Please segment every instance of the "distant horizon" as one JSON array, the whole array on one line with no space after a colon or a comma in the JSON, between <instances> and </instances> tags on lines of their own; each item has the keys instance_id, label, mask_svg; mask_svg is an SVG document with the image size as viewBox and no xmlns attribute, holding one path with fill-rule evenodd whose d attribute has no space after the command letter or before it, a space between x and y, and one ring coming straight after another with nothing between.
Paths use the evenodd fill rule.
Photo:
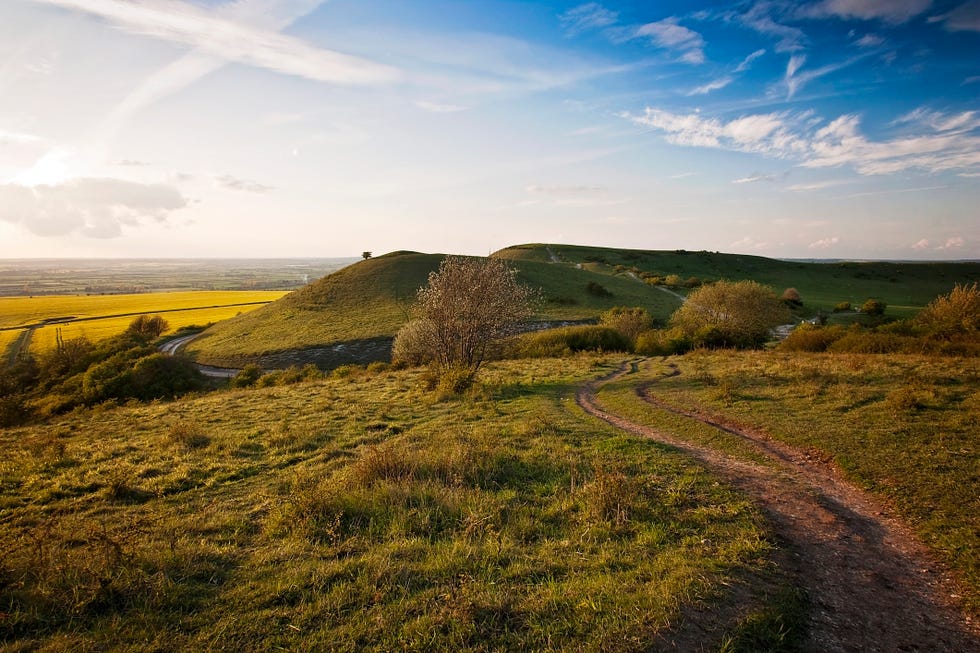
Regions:
<instances>
[{"instance_id":1,"label":"distant horizon","mask_svg":"<svg viewBox=\"0 0 980 653\"><path fill-rule=\"evenodd\" d=\"M403 249L483 255L517 242L579 242L666 251L693 247L773 258L936 261L980 259L980 14L976 0L731 0L720 2L441 0L8 0L0 6L0 164L0 258L215 258L288 258Z\"/></svg>"}]
</instances>

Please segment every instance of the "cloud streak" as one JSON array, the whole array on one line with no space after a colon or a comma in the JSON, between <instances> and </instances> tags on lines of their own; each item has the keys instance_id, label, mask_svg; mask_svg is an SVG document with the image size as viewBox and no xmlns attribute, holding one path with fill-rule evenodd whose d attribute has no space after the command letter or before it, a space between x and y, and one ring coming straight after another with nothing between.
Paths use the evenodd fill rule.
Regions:
<instances>
[{"instance_id":1,"label":"cloud streak","mask_svg":"<svg viewBox=\"0 0 980 653\"><path fill-rule=\"evenodd\" d=\"M316 47L296 38L227 18L178 0L144 0L140 2L125 2L121 0L34 0L40 3L88 13L107 21L120 30L185 46L220 63L234 62L321 82L349 85L386 83L397 78L398 72L393 68L358 57ZM201 58L194 62L193 69L198 75L213 68L217 62ZM262 4L248 3L253 7Z\"/></svg>"},{"instance_id":2,"label":"cloud streak","mask_svg":"<svg viewBox=\"0 0 980 653\"><path fill-rule=\"evenodd\" d=\"M800 11L804 17L817 18L835 17L846 19L873 20L880 20L888 24L895 25L901 24L926 11L932 4L931 0L825 0L805 7Z\"/></svg>"},{"instance_id":3,"label":"cloud streak","mask_svg":"<svg viewBox=\"0 0 980 653\"><path fill-rule=\"evenodd\" d=\"M559 20L563 27L567 36L575 36L582 33L608 27L616 23L618 16L618 12L609 10L598 3L590 2L575 7L565 12L559 16Z\"/></svg>"},{"instance_id":4,"label":"cloud streak","mask_svg":"<svg viewBox=\"0 0 980 653\"><path fill-rule=\"evenodd\" d=\"M645 24L637 28L635 32L635 38L649 38L653 44L661 48L680 52L679 60L686 63L695 64L702 64L705 60L704 49L705 41L699 33L680 25L677 17L670 17L662 20Z\"/></svg>"},{"instance_id":5,"label":"cloud streak","mask_svg":"<svg viewBox=\"0 0 980 653\"><path fill-rule=\"evenodd\" d=\"M980 136L974 133L979 129L972 111L950 115L927 111L918 117L905 116L905 123L912 123L913 133L879 141L871 140L860 132L860 117L852 114L844 115L826 124L814 122L810 114L773 113L747 115L727 122L694 114L679 114L649 107L641 114L619 114L635 124L663 132L667 141L677 145L731 150L796 161L803 167L824 168L851 166L864 175L880 175L919 170L935 173L947 171L975 172L980 166Z\"/></svg>"}]
</instances>

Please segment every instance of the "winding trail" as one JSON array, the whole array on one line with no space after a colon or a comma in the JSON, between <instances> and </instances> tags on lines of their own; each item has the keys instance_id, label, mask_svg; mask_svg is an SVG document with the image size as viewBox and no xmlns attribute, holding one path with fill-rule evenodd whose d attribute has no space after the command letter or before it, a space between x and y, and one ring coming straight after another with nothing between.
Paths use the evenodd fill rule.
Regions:
<instances>
[{"instance_id":1,"label":"winding trail","mask_svg":"<svg viewBox=\"0 0 980 653\"><path fill-rule=\"evenodd\" d=\"M846 482L830 466L800 450L702 414L673 407L649 394L655 380L637 386L636 393L655 410L666 410L720 428L747 441L768 457L772 464L758 464L687 441L669 433L625 419L603 409L596 396L600 387L636 369L637 362L623 364L615 373L579 387L575 400L588 413L623 430L682 450L749 495L762 507L782 544L788 546L790 571L810 597L811 609L806 652L901 652L912 651L961 652L980 651L980 625L955 607L956 584L910 530L867 493ZM675 367L668 375L680 373Z\"/></svg>"}]
</instances>

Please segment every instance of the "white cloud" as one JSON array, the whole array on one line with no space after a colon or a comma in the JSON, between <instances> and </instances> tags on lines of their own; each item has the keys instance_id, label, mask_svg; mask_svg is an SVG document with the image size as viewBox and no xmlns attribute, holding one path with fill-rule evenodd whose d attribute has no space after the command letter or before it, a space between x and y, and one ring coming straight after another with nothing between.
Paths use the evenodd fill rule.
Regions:
<instances>
[{"instance_id":1,"label":"white cloud","mask_svg":"<svg viewBox=\"0 0 980 653\"><path fill-rule=\"evenodd\" d=\"M757 59L766 53L766 49L758 49L745 57L738 65L735 69L735 72L739 73L748 70L752 63Z\"/></svg>"},{"instance_id":2,"label":"white cloud","mask_svg":"<svg viewBox=\"0 0 980 653\"><path fill-rule=\"evenodd\" d=\"M968 131L980 128L980 113L973 111L967 111L951 115L936 111L931 111L921 107L896 119L892 124L902 124L911 123L928 127L938 132L957 131Z\"/></svg>"},{"instance_id":3,"label":"white cloud","mask_svg":"<svg viewBox=\"0 0 980 653\"><path fill-rule=\"evenodd\" d=\"M899 24L904 23L927 10L932 4L931 0L824 0L815 4L804 7L801 13L805 16L814 18L835 17L846 19L873 20L880 20L889 24Z\"/></svg>"},{"instance_id":4,"label":"white cloud","mask_svg":"<svg viewBox=\"0 0 980 653\"><path fill-rule=\"evenodd\" d=\"M688 96L699 95L704 95L716 90L719 90L726 87L734 81L734 78L730 76L726 76L713 80L702 86L696 87L687 93Z\"/></svg>"},{"instance_id":5,"label":"white cloud","mask_svg":"<svg viewBox=\"0 0 980 653\"><path fill-rule=\"evenodd\" d=\"M598 3L590 2L572 8L560 15L559 20L568 36L574 36L584 32L603 28L615 24L619 13L607 9Z\"/></svg>"},{"instance_id":6,"label":"white cloud","mask_svg":"<svg viewBox=\"0 0 980 653\"><path fill-rule=\"evenodd\" d=\"M745 184L763 182L776 182L776 177L772 175L757 173L753 173L752 175L745 177L732 180L732 184Z\"/></svg>"},{"instance_id":7,"label":"white cloud","mask_svg":"<svg viewBox=\"0 0 980 653\"><path fill-rule=\"evenodd\" d=\"M435 113L452 113L464 111L468 108L467 107L448 103L439 103L427 101L416 101L415 104L418 108Z\"/></svg>"},{"instance_id":8,"label":"white cloud","mask_svg":"<svg viewBox=\"0 0 980 653\"><path fill-rule=\"evenodd\" d=\"M799 184L794 184L786 187L786 190L793 192L808 192L830 188L850 183L852 183L848 180L828 180L827 181Z\"/></svg>"},{"instance_id":9,"label":"white cloud","mask_svg":"<svg viewBox=\"0 0 980 653\"><path fill-rule=\"evenodd\" d=\"M809 244L809 248L814 249L825 249L834 246L840 242L840 238L836 236L831 237L818 240Z\"/></svg>"},{"instance_id":10,"label":"white cloud","mask_svg":"<svg viewBox=\"0 0 980 653\"><path fill-rule=\"evenodd\" d=\"M214 178L216 183L220 186L227 189L246 192L262 194L272 191L274 187L250 180L240 179L230 175L221 175Z\"/></svg>"},{"instance_id":11,"label":"white cloud","mask_svg":"<svg viewBox=\"0 0 980 653\"><path fill-rule=\"evenodd\" d=\"M951 31L971 31L980 32L980 0L970 0L944 15L929 18L929 22L943 21L945 29Z\"/></svg>"},{"instance_id":12,"label":"white cloud","mask_svg":"<svg viewBox=\"0 0 980 653\"><path fill-rule=\"evenodd\" d=\"M21 132L13 132L0 129L0 145L19 144L43 144L47 140L32 134Z\"/></svg>"},{"instance_id":13,"label":"white cloud","mask_svg":"<svg viewBox=\"0 0 980 653\"><path fill-rule=\"evenodd\" d=\"M787 99L790 99L809 82L854 64L866 55L854 57L846 61L827 65L814 69L801 71L806 59L806 55L793 55L788 62L784 80L787 92Z\"/></svg>"},{"instance_id":14,"label":"white cloud","mask_svg":"<svg viewBox=\"0 0 980 653\"><path fill-rule=\"evenodd\" d=\"M744 26L755 31L765 35L779 38L775 47L776 53L793 52L803 49L808 41L803 31L798 28L783 24L778 22L772 17L772 13L776 8L773 3L766 0L759 0L749 10L742 14L735 16L736 20Z\"/></svg>"},{"instance_id":15,"label":"white cloud","mask_svg":"<svg viewBox=\"0 0 980 653\"><path fill-rule=\"evenodd\" d=\"M915 169L936 173L946 171L976 172L980 165L980 136L961 131L952 131L905 136L879 141L870 140L859 132L860 118L855 115L843 115L827 124L815 123L805 114L772 113L747 115L727 122L714 118L704 118L697 113L685 115L648 107L642 115L619 114L636 124L662 131L668 142L678 145L715 148L755 153L775 158L797 160L801 166L816 168L852 166L862 175L890 174ZM941 115L933 118L941 125L961 124L962 119Z\"/></svg>"},{"instance_id":16,"label":"white cloud","mask_svg":"<svg viewBox=\"0 0 980 653\"><path fill-rule=\"evenodd\" d=\"M876 47L882 45L886 39L876 34L871 34L869 33L854 41L854 45L864 48Z\"/></svg>"},{"instance_id":17,"label":"white cloud","mask_svg":"<svg viewBox=\"0 0 980 653\"><path fill-rule=\"evenodd\" d=\"M705 41L700 34L679 24L677 17L670 17L659 21L645 24L636 29L635 34L637 38L649 37L654 44L665 49L680 52L679 60L686 63L699 64L705 61L704 51Z\"/></svg>"},{"instance_id":18,"label":"white cloud","mask_svg":"<svg viewBox=\"0 0 980 653\"><path fill-rule=\"evenodd\" d=\"M769 247L769 243L765 241L758 241L748 236L746 236L739 240L731 243L730 247L742 250L763 250Z\"/></svg>"},{"instance_id":19,"label":"white cloud","mask_svg":"<svg viewBox=\"0 0 980 653\"><path fill-rule=\"evenodd\" d=\"M135 227L147 219L159 222L165 221L170 213L186 206L188 202L174 187L162 184L144 184L110 178L80 178L53 185L26 186L18 184L0 184L0 220L21 225L34 234L41 236L60 236L76 233L95 238L110 238L120 236L124 227Z\"/></svg>"},{"instance_id":20,"label":"white cloud","mask_svg":"<svg viewBox=\"0 0 980 653\"><path fill-rule=\"evenodd\" d=\"M921 239L915 243L911 247L912 249L921 250L928 249L930 245L930 241L927 239Z\"/></svg>"},{"instance_id":21,"label":"white cloud","mask_svg":"<svg viewBox=\"0 0 980 653\"><path fill-rule=\"evenodd\" d=\"M526 192L531 193L538 193L552 195L574 195L598 193L603 193L607 191L606 187L600 186L580 185L558 186L550 186L544 185L532 184L525 187Z\"/></svg>"},{"instance_id":22,"label":"white cloud","mask_svg":"<svg viewBox=\"0 0 980 653\"><path fill-rule=\"evenodd\" d=\"M943 245L937 247L937 249L944 250L961 249L965 244L965 239L959 236L955 236L947 239Z\"/></svg>"},{"instance_id":23,"label":"white cloud","mask_svg":"<svg viewBox=\"0 0 980 653\"><path fill-rule=\"evenodd\" d=\"M343 84L372 84L391 81L397 77L396 69L358 57L315 47L297 38L229 19L179 0L143 0L137 3L118 0L34 0L38 2L93 14L111 23L121 30L186 46L203 56L191 66L197 78L217 65L210 57L222 62L235 62L316 81ZM261 8L269 3L251 3Z\"/></svg>"}]
</instances>

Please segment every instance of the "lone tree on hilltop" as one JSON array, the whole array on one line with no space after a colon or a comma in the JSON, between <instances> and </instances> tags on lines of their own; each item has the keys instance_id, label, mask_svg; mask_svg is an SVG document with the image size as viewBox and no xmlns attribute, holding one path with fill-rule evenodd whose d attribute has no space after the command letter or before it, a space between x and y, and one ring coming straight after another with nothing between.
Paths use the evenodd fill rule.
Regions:
<instances>
[{"instance_id":1,"label":"lone tree on hilltop","mask_svg":"<svg viewBox=\"0 0 980 653\"><path fill-rule=\"evenodd\" d=\"M364 260L370 259L372 256L372 252L370 251L363 251L361 255Z\"/></svg>"},{"instance_id":2,"label":"lone tree on hilltop","mask_svg":"<svg viewBox=\"0 0 980 653\"><path fill-rule=\"evenodd\" d=\"M696 346L755 347L765 342L771 329L792 319L789 311L776 294L768 287L753 281L719 281L699 288L691 293L685 302L671 317L671 326L679 328Z\"/></svg>"},{"instance_id":3,"label":"lone tree on hilltop","mask_svg":"<svg viewBox=\"0 0 980 653\"><path fill-rule=\"evenodd\" d=\"M469 386L497 340L513 332L515 326L531 316L537 293L516 281L516 271L499 259L450 256L443 260L438 270L429 274L428 285L419 290L414 312L418 316L400 330L393 347L393 359L412 363L428 362L433 366L440 389L456 393Z\"/></svg>"}]
</instances>

